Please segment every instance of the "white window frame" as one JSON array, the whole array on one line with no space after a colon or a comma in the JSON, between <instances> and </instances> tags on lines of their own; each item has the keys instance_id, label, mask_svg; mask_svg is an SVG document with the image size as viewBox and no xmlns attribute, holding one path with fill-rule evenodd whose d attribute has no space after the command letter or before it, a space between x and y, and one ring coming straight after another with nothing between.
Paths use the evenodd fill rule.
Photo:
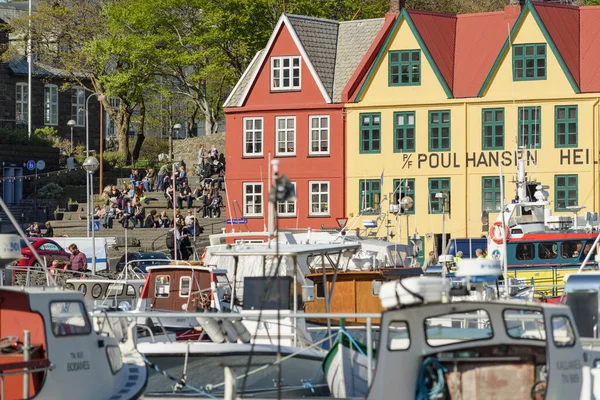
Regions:
<instances>
[{"instance_id":1,"label":"white window frame","mask_svg":"<svg viewBox=\"0 0 600 400\"><path fill-rule=\"evenodd\" d=\"M329 216L331 211L330 202L331 202L330 187L330 181L309 181L309 216ZM327 184L327 212L319 211L313 211L313 202L312 195L313 197L312 184L320 184L318 185ZM319 190L318 194L321 195L324 193ZM321 202L319 199L319 206Z\"/></svg>"},{"instance_id":2,"label":"white window frame","mask_svg":"<svg viewBox=\"0 0 600 400\"><path fill-rule=\"evenodd\" d=\"M330 115L315 115L309 117L309 155L330 155L330 142L331 134ZM327 133L327 150L325 151L317 150L319 151L312 151L313 137L313 132L316 132L318 136L318 140L319 144L323 142L322 135L323 131ZM324 129L321 125L321 121L324 117L327 122L327 127ZM313 128L313 120L318 120L318 127ZM318 147L321 148L321 146Z\"/></svg>"},{"instance_id":3,"label":"white window frame","mask_svg":"<svg viewBox=\"0 0 600 400\"><path fill-rule=\"evenodd\" d=\"M44 87L44 125L58 126L58 109L59 105L58 92L58 86L51 84L46 84Z\"/></svg>"},{"instance_id":4,"label":"white window frame","mask_svg":"<svg viewBox=\"0 0 600 400\"><path fill-rule=\"evenodd\" d=\"M264 205L263 182L244 182L243 185L243 207L244 216L251 217L262 217L264 213ZM254 192L249 196L255 196L260 195L260 207L261 213L253 212L249 213L247 210L249 203L247 200L246 188L251 185L254 186L260 186L260 192ZM254 208L257 204L252 201Z\"/></svg>"},{"instance_id":5,"label":"white window frame","mask_svg":"<svg viewBox=\"0 0 600 400\"><path fill-rule=\"evenodd\" d=\"M249 157L256 157L263 156L264 148L264 117L244 117L243 120L243 155ZM256 139L256 134L260 133L261 152L247 152L247 143L248 145L247 136L248 133L252 133L252 141L253 147L255 150L257 142ZM246 124L248 121L252 121L252 129L248 130ZM256 121L260 121L261 125L261 129L256 129Z\"/></svg>"},{"instance_id":6,"label":"white window frame","mask_svg":"<svg viewBox=\"0 0 600 400\"><path fill-rule=\"evenodd\" d=\"M277 215L280 217L295 217L297 213L297 200L295 197L293 200L289 201L281 202L277 202ZM286 209L287 211L288 205L292 204L293 206L293 212L280 212L280 207L284 207L285 211ZM292 182L292 183L294 187L294 191L296 191L296 182Z\"/></svg>"},{"instance_id":7,"label":"white window frame","mask_svg":"<svg viewBox=\"0 0 600 400\"><path fill-rule=\"evenodd\" d=\"M281 57L271 57L271 91L293 91L301 89L302 73L302 63L301 56L285 56ZM289 85L285 86L283 85L284 74L287 70L288 73ZM294 72L297 71L298 84L294 86ZM286 61L290 64L286 67L282 66ZM298 66L293 66L296 60L298 61Z\"/></svg>"},{"instance_id":8,"label":"white window frame","mask_svg":"<svg viewBox=\"0 0 600 400\"><path fill-rule=\"evenodd\" d=\"M292 156L296 155L296 129L297 125L295 116L283 116L275 118L275 134L276 156ZM279 135L281 131L285 135L286 151L279 151L279 142L280 144ZM288 150L289 146L287 146L289 143L287 139L287 135L289 132L293 132L293 151ZM285 127L280 131L279 125L279 121L285 120ZM289 128L288 123L290 120L293 121L293 128Z\"/></svg>"},{"instance_id":9,"label":"white window frame","mask_svg":"<svg viewBox=\"0 0 600 400\"><path fill-rule=\"evenodd\" d=\"M15 117L16 123L27 123L28 119L28 84L23 82L16 83L15 95L16 112Z\"/></svg>"},{"instance_id":10,"label":"white window frame","mask_svg":"<svg viewBox=\"0 0 600 400\"><path fill-rule=\"evenodd\" d=\"M71 92L71 119L75 121L77 127L85 127L85 91L82 87L78 86L73 86Z\"/></svg>"},{"instance_id":11,"label":"white window frame","mask_svg":"<svg viewBox=\"0 0 600 400\"><path fill-rule=\"evenodd\" d=\"M182 276L181 278L180 276L179 287L179 297L188 298L189 298L192 290L192 278L188 276ZM187 280L188 280L189 284L188 289L188 294L186 295L182 294L182 284L184 279Z\"/></svg>"}]
</instances>

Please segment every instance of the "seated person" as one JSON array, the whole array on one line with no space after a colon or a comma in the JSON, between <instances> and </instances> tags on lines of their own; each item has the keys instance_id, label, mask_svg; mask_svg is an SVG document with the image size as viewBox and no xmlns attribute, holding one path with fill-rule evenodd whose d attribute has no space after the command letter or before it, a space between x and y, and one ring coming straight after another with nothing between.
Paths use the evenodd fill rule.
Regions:
<instances>
[{"instance_id":1,"label":"seated person","mask_svg":"<svg viewBox=\"0 0 600 400\"><path fill-rule=\"evenodd\" d=\"M169 216L168 216L166 211L162 211L161 215L160 216L160 226L162 227L169 228L171 224L171 222Z\"/></svg>"},{"instance_id":2,"label":"seated person","mask_svg":"<svg viewBox=\"0 0 600 400\"><path fill-rule=\"evenodd\" d=\"M124 228L128 228L129 226L129 221L133 219L134 219L135 210L133 206L131 205L131 201L127 199L125 208L123 210L123 214L122 223Z\"/></svg>"},{"instance_id":3,"label":"seated person","mask_svg":"<svg viewBox=\"0 0 600 400\"><path fill-rule=\"evenodd\" d=\"M221 208L222 198L217 192L212 198L211 205L210 203L209 210L210 216L213 218L220 218L221 216Z\"/></svg>"},{"instance_id":4,"label":"seated person","mask_svg":"<svg viewBox=\"0 0 600 400\"><path fill-rule=\"evenodd\" d=\"M103 224L102 224L104 228L112 228L113 223L112 222L113 219L115 215L115 203L111 202L109 206L104 206L105 214L103 218Z\"/></svg>"},{"instance_id":5,"label":"seated person","mask_svg":"<svg viewBox=\"0 0 600 400\"><path fill-rule=\"evenodd\" d=\"M165 191L165 198L167 199L168 205L167 203L167 208L172 209L173 207L173 195L174 191L173 186L174 185L170 184Z\"/></svg>"},{"instance_id":6,"label":"seated person","mask_svg":"<svg viewBox=\"0 0 600 400\"><path fill-rule=\"evenodd\" d=\"M142 225L146 228L158 228L160 224L160 222L157 216L157 211L155 210L151 210L150 214L147 215L144 221L144 225Z\"/></svg>"},{"instance_id":7,"label":"seated person","mask_svg":"<svg viewBox=\"0 0 600 400\"><path fill-rule=\"evenodd\" d=\"M178 206L179 208L183 208L183 202L185 201L187 205L187 209L191 209L192 207L193 200L191 188L188 186L187 182L182 182L182 187L179 193L178 194L177 200Z\"/></svg>"},{"instance_id":8,"label":"seated person","mask_svg":"<svg viewBox=\"0 0 600 400\"><path fill-rule=\"evenodd\" d=\"M143 227L144 222L145 218L145 208L139 200L135 203L134 223L134 227Z\"/></svg>"}]
</instances>

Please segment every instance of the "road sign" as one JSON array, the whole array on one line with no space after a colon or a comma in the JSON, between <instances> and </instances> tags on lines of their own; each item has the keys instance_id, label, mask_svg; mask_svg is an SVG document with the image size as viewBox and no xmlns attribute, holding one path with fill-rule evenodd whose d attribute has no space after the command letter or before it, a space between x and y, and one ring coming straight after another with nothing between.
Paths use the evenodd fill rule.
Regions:
<instances>
[{"instance_id":1,"label":"road sign","mask_svg":"<svg viewBox=\"0 0 600 400\"><path fill-rule=\"evenodd\" d=\"M134 136L136 135L136 131L134 130L130 130L129 132L128 130L128 135L130 136Z\"/></svg>"},{"instance_id":2,"label":"road sign","mask_svg":"<svg viewBox=\"0 0 600 400\"><path fill-rule=\"evenodd\" d=\"M345 226L348 220L348 218L336 218L336 220L339 226L342 228Z\"/></svg>"},{"instance_id":3,"label":"road sign","mask_svg":"<svg viewBox=\"0 0 600 400\"><path fill-rule=\"evenodd\" d=\"M91 221L89 226L88 228L91 233L92 222L93 224L94 232L99 232L100 230L100 221Z\"/></svg>"},{"instance_id":4,"label":"road sign","mask_svg":"<svg viewBox=\"0 0 600 400\"><path fill-rule=\"evenodd\" d=\"M239 219L228 219L226 220L226 224L230 225L237 224L247 224L247 222L248 222L246 218L243 218Z\"/></svg>"},{"instance_id":5,"label":"road sign","mask_svg":"<svg viewBox=\"0 0 600 400\"><path fill-rule=\"evenodd\" d=\"M45 160L39 160L36 164L38 170L44 170L44 169L46 165L44 161Z\"/></svg>"},{"instance_id":6,"label":"road sign","mask_svg":"<svg viewBox=\"0 0 600 400\"><path fill-rule=\"evenodd\" d=\"M36 164L33 160L29 160L26 165L28 169L28 170L33 171L35 169L36 165Z\"/></svg>"}]
</instances>

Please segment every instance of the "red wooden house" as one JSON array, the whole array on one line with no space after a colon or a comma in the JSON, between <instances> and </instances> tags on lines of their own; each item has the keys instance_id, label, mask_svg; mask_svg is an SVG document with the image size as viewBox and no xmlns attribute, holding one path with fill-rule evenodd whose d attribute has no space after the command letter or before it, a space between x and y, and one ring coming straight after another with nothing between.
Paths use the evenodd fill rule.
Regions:
<instances>
[{"instance_id":1,"label":"red wooden house","mask_svg":"<svg viewBox=\"0 0 600 400\"><path fill-rule=\"evenodd\" d=\"M270 182L270 160L278 159L280 174L285 174L295 184L297 200L278 204L279 228L329 228L338 226L336 219L346 216L344 199L345 187L345 116L343 98L348 98L348 91L354 91L366 73L367 58L374 57L395 17L392 13L385 18L342 22L283 14L278 22L266 47L257 54L225 102L227 137L226 143L227 169L228 218L247 219L250 231L263 231L268 225L268 194Z\"/></svg>"}]
</instances>

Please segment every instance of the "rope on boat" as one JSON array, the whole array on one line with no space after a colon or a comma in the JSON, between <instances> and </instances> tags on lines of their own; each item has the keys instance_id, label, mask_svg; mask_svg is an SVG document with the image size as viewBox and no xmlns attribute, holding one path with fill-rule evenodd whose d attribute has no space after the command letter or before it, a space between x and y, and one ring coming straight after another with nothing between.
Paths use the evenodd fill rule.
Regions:
<instances>
[{"instance_id":1,"label":"rope on boat","mask_svg":"<svg viewBox=\"0 0 600 400\"><path fill-rule=\"evenodd\" d=\"M416 400L434 400L439 398L443 395L445 387L444 373L447 372L447 368L440 364L436 357L427 357L421 366L417 384L417 393Z\"/></svg>"},{"instance_id":2,"label":"rope on boat","mask_svg":"<svg viewBox=\"0 0 600 400\"><path fill-rule=\"evenodd\" d=\"M189 385L185 382L185 378L178 379L170 375L165 371L160 369L157 365L148 360L145 355L141 354L143 360L150 368L154 369L157 373L161 374L167 378L175 383L175 387L177 391L181 390L181 389L185 388L207 397L211 399L216 399L218 398L202 390Z\"/></svg>"}]
</instances>

